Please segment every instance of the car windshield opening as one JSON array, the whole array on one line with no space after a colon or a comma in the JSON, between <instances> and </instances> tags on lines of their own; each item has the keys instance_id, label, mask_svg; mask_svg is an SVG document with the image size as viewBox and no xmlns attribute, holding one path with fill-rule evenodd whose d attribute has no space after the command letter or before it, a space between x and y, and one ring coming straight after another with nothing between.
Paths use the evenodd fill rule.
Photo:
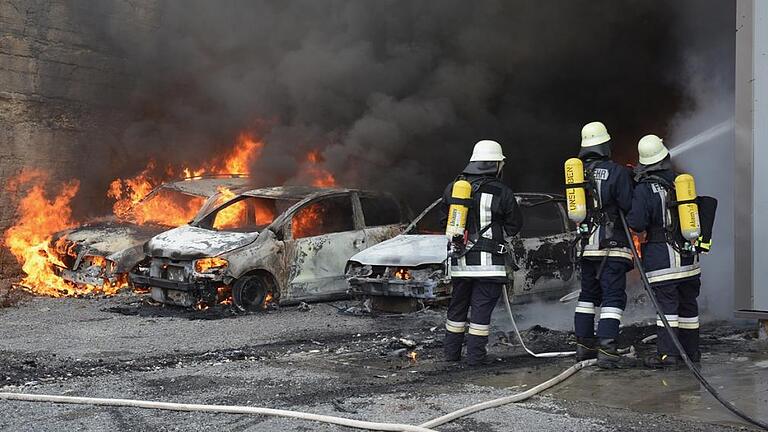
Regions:
<instances>
[{"instance_id":1,"label":"car windshield opening","mask_svg":"<svg viewBox=\"0 0 768 432\"><path fill-rule=\"evenodd\" d=\"M439 210L440 204L438 200L422 211L422 213L411 223L412 227L404 233L410 235L415 234L445 234L445 226L441 222L440 212Z\"/></svg>"},{"instance_id":2,"label":"car windshield opening","mask_svg":"<svg viewBox=\"0 0 768 432\"><path fill-rule=\"evenodd\" d=\"M542 237L561 234L565 231L564 221L557 203L553 201L547 201L545 202L535 203L531 205L520 205L523 216L524 223L519 235L523 238L529 238Z\"/></svg>"},{"instance_id":3,"label":"car windshield opening","mask_svg":"<svg viewBox=\"0 0 768 432\"><path fill-rule=\"evenodd\" d=\"M150 194L131 208L129 212L125 215L124 219L140 224L155 224L172 227L184 225L193 219L195 215L205 202L205 198L198 196L186 194L176 190L165 188L161 188Z\"/></svg>"},{"instance_id":4,"label":"car windshield opening","mask_svg":"<svg viewBox=\"0 0 768 432\"><path fill-rule=\"evenodd\" d=\"M260 231L273 222L275 218L293 204L293 201L244 196L236 198L214 210L203 218L198 225L203 228L221 231L246 232L256 232Z\"/></svg>"}]
</instances>

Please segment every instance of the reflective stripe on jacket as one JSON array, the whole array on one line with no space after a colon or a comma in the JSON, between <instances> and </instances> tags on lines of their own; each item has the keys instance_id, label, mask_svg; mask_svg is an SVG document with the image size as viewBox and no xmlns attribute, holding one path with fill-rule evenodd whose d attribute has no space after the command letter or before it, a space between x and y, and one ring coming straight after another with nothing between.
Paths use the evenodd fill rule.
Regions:
<instances>
[{"instance_id":1,"label":"reflective stripe on jacket","mask_svg":"<svg viewBox=\"0 0 768 432\"><path fill-rule=\"evenodd\" d=\"M516 235L522 227L522 215L512 190L498 179L486 176L474 176L470 175L465 177L473 186L473 208L470 209L467 224L470 243L476 243L479 238L479 233L484 227L491 226L481 235L491 243L505 244L505 237ZM501 281L506 281L507 275L506 261L504 255L485 250L479 246L471 249L462 257L451 260L450 273L451 277L468 277L497 278ZM442 225L446 223L448 211L448 203L453 186L452 182L447 187L443 196L443 202L440 207Z\"/></svg>"}]
</instances>

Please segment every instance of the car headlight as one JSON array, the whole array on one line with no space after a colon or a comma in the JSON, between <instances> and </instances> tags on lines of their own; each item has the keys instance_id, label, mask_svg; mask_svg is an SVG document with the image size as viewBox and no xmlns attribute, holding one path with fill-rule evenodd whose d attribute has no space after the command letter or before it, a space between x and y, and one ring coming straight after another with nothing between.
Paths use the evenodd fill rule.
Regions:
<instances>
[{"instance_id":1,"label":"car headlight","mask_svg":"<svg viewBox=\"0 0 768 432\"><path fill-rule=\"evenodd\" d=\"M211 273L225 269L228 267L228 260L218 257L210 257L208 258L204 258L198 259L194 261L194 268L197 273Z\"/></svg>"}]
</instances>

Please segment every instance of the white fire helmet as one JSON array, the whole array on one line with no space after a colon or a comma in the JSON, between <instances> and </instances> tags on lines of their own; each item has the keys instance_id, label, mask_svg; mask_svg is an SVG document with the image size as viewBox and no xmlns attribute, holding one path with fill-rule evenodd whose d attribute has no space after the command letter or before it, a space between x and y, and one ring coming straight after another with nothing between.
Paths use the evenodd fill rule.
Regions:
<instances>
[{"instance_id":1,"label":"white fire helmet","mask_svg":"<svg viewBox=\"0 0 768 432\"><path fill-rule=\"evenodd\" d=\"M645 165L652 165L664 159L669 153L668 149L665 147L661 138L653 134L649 134L641 138L638 143L639 163Z\"/></svg>"},{"instance_id":2,"label":"white fire helmet","mask_svg":"<svg viewBox=\"0 0 768 432\"><path fill-rule=\"evenodd\" d=\"M501 146L498 142L490 140L481 140L476 143L474 147L470 162L491 161L495 161L497 162L506 160L503 154Z\"/></svg>"},{"instance_id":3,"label":"white fire helmet","mask_svg":"<svg viewBox=\"0 0 768 432\"><path fill-rule=\"evenodd\" d=\"M583 127L581 133L582 137L581 146L582 148L595 146L610 141L610 136L606 127L603 123L595 121L597 122L590 122Z\"/></svg>"}]
</instances>

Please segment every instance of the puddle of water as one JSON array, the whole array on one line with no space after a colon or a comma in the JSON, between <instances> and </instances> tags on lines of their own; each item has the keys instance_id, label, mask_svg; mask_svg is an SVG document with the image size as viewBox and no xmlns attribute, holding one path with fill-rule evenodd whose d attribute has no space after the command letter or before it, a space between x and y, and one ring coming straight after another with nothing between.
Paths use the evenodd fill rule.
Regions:
<instances>
[{"instance_id":1,"label":"puddle of water","mask_svg":"<svg viewBox=\"0 0 768 432\"><path fill-rule=\"evenodd\" d=\"M745 424L720 405L693 376L686 368L675 371L656 371L640 369L630 369L618 371L602 371L593 367L582 371L550 392L556 398L577 401L587 401L610 407L630 409L638 412L661 413L692 418L701 421L725 425L741 425ZM702 373L723 396L749 415L768 423L768 353L746 353L742 356L747 358L743 361L736 361L728 355L712 355L703 362ZM519 390L526 389L520 385L532 386L551 378L569 366L569 362L559 361L536 368L523 368L473 380L475 384Z\"/></svg>"}]
</instances>

